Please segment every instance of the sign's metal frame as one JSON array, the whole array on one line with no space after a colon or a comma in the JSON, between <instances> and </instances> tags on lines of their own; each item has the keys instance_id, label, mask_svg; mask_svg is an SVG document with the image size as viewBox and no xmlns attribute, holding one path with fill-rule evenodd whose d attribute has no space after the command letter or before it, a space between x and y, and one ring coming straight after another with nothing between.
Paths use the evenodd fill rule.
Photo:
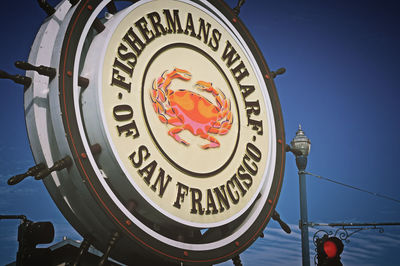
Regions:
<instances>
[{"instance_id":1,"label":"sign's metal frame","mask_svg":"<svg viewBox=\"0 0 400 266\"><path fill-rule=\"evenodd\" d=\"M274 115L276 135L276 161L271 188L260 213L248 230L229 243L216 248L192 249L169 245L152 236L148 232L125 215L109 195L98 177L102 174L92 164L96 155L92 152L87 140L81 137L82 126L77 117L76 94L80 89L78 85L80 57L85 39L98 14L110 1L83 0L72 7L69 1L64 0L57 6L56 11L42 26L32 47L29 62L34 65L47 65L58 69L58 76L51 80L28 70L27 75L32 78L33 84L25 91L25 109L28 132L32 149L36 162L44 162L50 166L56 161L69 156L74 164L70 167L52 174L43 181L58 207L71 224L83 237L88 239L101 250L106 250L107 242L115 232L119 232L121 236L112 253L113 257L127 263L139 254L146 255L156 254L168 261L198 264L211 264L221 262L231 258L247 249L262 233L274 212L282 185L285 161L285 136L281 109L276 89L269 69L256 43L243 23L223 1L209 1L231 24L240 34L251 51L266 83ZM208 7L202 0L195 2ZM224 230L218 227L214 230Z\"/></svg>"}]
</instances>

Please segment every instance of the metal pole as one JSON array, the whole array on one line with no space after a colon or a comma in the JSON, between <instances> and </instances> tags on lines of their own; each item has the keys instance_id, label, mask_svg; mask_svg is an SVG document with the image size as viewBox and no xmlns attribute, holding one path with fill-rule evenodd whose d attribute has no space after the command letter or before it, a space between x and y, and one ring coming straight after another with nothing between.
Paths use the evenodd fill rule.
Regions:
<instances>
[{"instance_id":1,"label":"metal pole","mask_svg":"<svg viewBox=\"0 0 400 266\"><path fill-rule=\"evenodd\" d=\"M308 223L307 205L306 188L306 174L305 170L307 165L307 157L310 151L311 142L305 134L300 125L296 135L291 142L291 148L289 145L288 150L293 152L296 156L296 163L298 170L299 180L300 202L300 219L299 226L301 231L302 251L302 266L310 266L309 242Z\"/></svg>"},{"instance_id":2,"label":"metal pole","mask_svg":"<svg viewBox=\"0 0 400 266\"><path fill-rule=\"evenodd\" d=\"M300 201L300 222L299 226L301 231L302 251L302 265L305 266L310 266L309 242L308 219L307 201L306 192L306 176L304 170L299 170L298 175L299 173L299 179ZM297 157L296 160L297 162Z\"/></svg>"}]
</instances>

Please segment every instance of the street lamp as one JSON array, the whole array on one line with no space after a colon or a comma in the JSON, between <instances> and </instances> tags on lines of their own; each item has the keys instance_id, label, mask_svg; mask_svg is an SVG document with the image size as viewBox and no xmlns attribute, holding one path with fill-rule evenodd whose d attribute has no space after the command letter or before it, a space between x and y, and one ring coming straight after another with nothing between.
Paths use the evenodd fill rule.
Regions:
<instances>
[{"instance_id":1,"label":"street lamp","mask_svg":"<svg viewBox=\"0 0 400 266\"><path fill-rule=\"evenodd\" d=\"M307 136L305 135L303 129L302 131L301 125L299 125L299 129L296 133L296 135L291 142L291 149L299 152L295 153L296 157L296 163L299 170L300 171L304 171L306 167L307 163L307 157L310 151L311 143Z\"/></svg>"},{"instance_id":2,"label":"street lamp","mask_svg":"<svg viewBox=\"0 0 400 266\"><path fill-rule=\"evenodd\" d=\"M307 157L310 151L311 143L305 134L300 125L296 135L291 142L291 146L287 147L287 151L292 151L296 156L296 163L298 170L299 179L300 201L300 221L299 226L301 231L302 249L302 256L303 266L309 266L310 264L309 246L308 227L308 222L306 190L306 180L305 171L307 164Z\"/></svg>"}]
</instances>

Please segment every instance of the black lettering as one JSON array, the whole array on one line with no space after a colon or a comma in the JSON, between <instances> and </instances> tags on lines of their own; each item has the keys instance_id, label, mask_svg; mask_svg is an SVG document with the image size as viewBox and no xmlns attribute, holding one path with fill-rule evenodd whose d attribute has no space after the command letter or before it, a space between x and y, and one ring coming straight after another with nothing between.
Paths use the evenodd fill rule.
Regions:
<instances>
[{"instance_id":1,"label":"black lettering","mask_svg":"<svg viewBox=\"0 0 400 266\"><path fill-rule=\"evenodd\" d=\"M156 191L157 187L157 184L159 184L159 196L162 198L165 191L167 187L167 186L172 179L171 176L167 175L167 179L165 183L164 180L165 172L161 167L159 170L159 174L155 182L154 183L151 187L152 190L155 191Z\"/></svg>"},{"instance_id":2,"label":"black lettering","mask_svg":"<svg viewBox=\"0 0 400 266\"><path fill-rule=\"evenodd\" d=\"M137 56L139 56L146 45L143 42L139 37L139 35L138 37L131 26L123 38L124 41L135 51L136 51Z\"/></svg>"},{"instance_id":3,"label":"black lettering","mask_svg":"<svg viewBox=\"0 0 400 266\"><path fill-rule=\"evenodd\" d=\"M238 193L239 192L235 191L236 198L233 194L231 188L233 189L236 186L234 185L232 180L228 180L226 186L228 193L228 194L230 198L233 203L233 204L237 204L239 202L239 198L240 198Z\"/></svg>"},{"instance_id":4,"label":"black lettering","mask_svg":"<svg viewBox=\"0 0 400 266\"><path fill-rule=\"evenodd\" d=\"M160 15L156 12L151 12L153 13L149 13L147 16L151 22L153 28L155 32L155 36L158 37L162 35L160 34L164 35L167 33L165 27L161 24L161 20Z\"/></svg>"},{"instance_id":5,"label":"black lettering","mask_svg":"<svg viewBox=\"0 0 400 266\"><path fill-rule=\"evenodd\" d=\"M200 189L194 188L190 188L190 191L192 195L192 208L190 212L193 214L197 214L198 213L201 215L205 214L204 213L204 208L202 208L201 200L202 198L202 193Z\"/></svg>"},{"instance_id":6,"label":"black lettering","mask_svg":"<svg viewBox=\"0 0 400 266\"><path fill-rule=\"evenodd\" d=\"M153 175L157 165L157 163L154 159L153 161L148 164L148 165L143 168L138 170L138 172L140 175L140 176L144 177L144 180L149 186L151 178Z\"/></svg>"},{"instance_id":7,"label":"black lettering","mask_svg":"<svg viewBox=\"0 0 400 266\"><path fill-rule=\"evenodd\" d=\"M247 173L243 166L241 165L240 165L237 172L238 176L240 180L244 181L244 184L248 190L250 188L253 182L251 175Z\"/></svg>"},{"instance_id":8,"label":"black lettering","mask_svg":"<svg viewBox=\"0 0 400 266\"><path fill-rule=\"evenodd\" d=\"M235 182L241 193L242 198L247 192L242 185L235 174L231 179L231 180Z\"/></svg>"},{"instance_id":9,"label":"black lettering","mask_svg":"<svg viewBox=\"0 0 400 266\"><path fill-rule=\"evenodd\" d=\"M228 199L226 195L225 189L225 185L222 185L220 186L221 190L217 187L213 189L214 192L218 200L218 201L220 208L220 212L222 212L225 210L224 206L225 206L227 210L228 208L229 210L230 206ZM221 191L222 189L222 193Z\"/></svg>"},{"instance_id":10,"label":"black lettering","mask_svg":"<svg viewBox=\"0 0 400 266\"><path fill-rule=\"evenodd\" d=\"M223 53L222 56L223 61L225 61L227 58L227 66L230 67L231 67L233 63L234 63L241 58L240 57L237 53L235 49L234 49L229 41L227 41L227 43Z\"/></svg>"},{"instance_id":11,"label":"black lettering","mask_svg":"<svg viewBox=\"0 0 400 266\"><path fill-rule=\"evenodd\" d=\"M238 84L240 84L241 81L244 77L249 76L249 73L242 60L239 65L234 68L231 69L231 71L235 78Z\"/></svg>"},{"instance_id":12,"label":"black lettering","mask_svg":"<svg viewBox=\"0 0 400 266\"><path fill-rule=\"evenodd\" d=\"M132 73L134 68L137 62L137 56L132 52L127 52L125 51L128 51L128 48L123 44L121 42L118 48L118 56L121 60L125 61L129 60L127 63L132 69ZM132 61L129 59L133 59L133 61ZM131 73L130 78L132 75ZM126 52L124 54L123 52Z\"/></svg>"},{"instance_id":13,"label":"black lettering","mask_svg":"<svg viewBox=\"0 0 400 266\"><path fill-rule=\"evenodd\" d=\"M259 100L255 101L245 101L246 113L247 111L247 117L250 118L251 114L258 115L260 114L260 109Z\"/></svg>"},{"instance_id":14,"label":"black lettering","mask_svg":"<svg viewBox=\"0 0 400 266\"><path fill-rule=\"evenodd\" d=\"M120 121L126 121L132 119L133 115L133 111L131 106L124 104L122 105L118 105L113 108L113 113L115 120Z\"/></svg>"},{"instance_id":15,"label":"black lettering","mask_svg":"<svg viewBox=\"0 0 400 266\"><path fill-rule=\"evenodd\" d=\"M201 18L199 18L200 24L199 28L199 32L197 36L197 39L201 40L201 33L203 33L203 40L206 45L208 41L208 39L209 33L211 25L211 24L207 22L205 26L205 21Z\"/></svg>"},{"instance_id":16,"label":"black lettering","mask_svg":"<svg viewBox=\"0 0 400 266\"><path fill-rule=\"evenodd\" d=\"M250 164L254 167L251 167L248 163L249 160L250 162L250 158L246 153L243 158L243 164L248 171L252 176L255 176L257 174L258 170L258 169L257 165L253 162Z\"/></svg>"},{"instance_id":17,"label":"black lettering","mask_svg":"<svg viewBox=\"0 0 400 266\"><path fill-rule=\"evenodd\" d=\"M148 29L147 26L147 22L145 18L143 17L141 18L135 22L135 25L139 30L146 41L147 44L151 42L151 41L155 39L155 37L154 32Z\"/></svg>"},{"instance_id":18,"label":"black lettering","mask_svg":"<svg viewBox=\"0 0 400 266\"><path fill-rule=\"evenodd\" d=\"M261 110L260 109L259 101L258 100L256 101L245 101L246 110L248 119L248 126L250 125L252 126L252 130L255 130L259 136L263 134L262 121L258 121L250 118L250 117L252 114L257 115L259 115Z\"/></svg>"},{"instance_id":19,"label":"black lettering","mask_svg":"<svg viewBox=\"0 0 400 266\"><path fill-rule=\"evenodd\" d=\"M213 195L211 189L207 189L207 208L206 213L207 215L213 213L211 214L216 214L218 213L218 209L217 209ZM210 211L210 208L212 208L212 211Z\"/></svg>"},{"instance_id":20,"label":"black lettering","mask_svg":"<svg viewBox=\"0 0 400 266\"><path fill-rule=\"evenodd\" d=\"M136 153L136 151L132 153L129 157L134 167L137 168L141 166L143 162L149 158L150 154L146 146L142 145L138 148L138 153ZM135 160L135 156L137 155L137 160Z\"/></svg>"},{"instance_id":21,"label":"black lettering","mask_svg":"<svg viewBox=\"0 0 400 266\"><path fill-rule=\"evenodd\" d=\"M221 34L222 35L217 29L213 29L212 32L212 38L210 38L208 45L213 51L217 51L219 47L219 42L221 38Z\"/></svg>"},{"instance_id":22,"label":"black lettering","mask_svg":"<svg viewBox=\"0 0 400 266\"><path fill-rule=\"evenodd\" d=\"M131 83L126 83L125 81L125 77L124 77L118 74L120 73L117 69L113 68L112 79L111 81L111 85L114 86L114 85L126 90L129 94L131 90Z\"/></svg>"},{"instance_id":23,"label":"black lettering","mask_svg":"<svg viewBox=\"0 0 400 266\"><path fill-rule=\"evenodd\" d=\"M244 99L245 99L251 94L255 91L255 87L251 85L240 85L240 90Z\"/></svg>"},{"instance_id":24,"label":"black lettering","mask_svg":"<svg viewBox=\"0 0 400 266\"><path fill-rule=\"evenodd\" d=\"M186 27L184 33L185 34L187 35L189 32L190 30L190 36L195 37L196 37L192 15L191 13L188 13L187 18Z\"/></svg>"},{"instance_id":25,"label":"black lettering","mask_svg":"<svg viewBox=\"0 0 400 266\"><path fill-rule=\"evenodd\" d=\"M117 126L117 129L120 137L122 133L125 132L125 136L128 137L132 135L134 139L139 137L140 135L138 129L134 120L133 119L131 123L120 126Z\"/></svg>"},{"instance_id":26,"label":"black lettering","mask_svg":"<svg viewBox=\"0 0 400 266\"><path fill-rule=\"evenodd\" d=\"M262 155L261 151L252 143L248 142L250 143L247 143L246 148L247 153L254 161L259 162L260 162Z\"/></svg>"},{"instance_id":27,"label":"black lettering","mask_svg":"<svg viewBox=\"0 0 400 266\"><path fill-rule=\"evenodd\" d=\"M263 135L263 131L262 120L254 120L249 118L248 121L248 126L250 125L252 126L252 130L255 130L256 131L258 135Z\"/></svg>"},{"instance_id":28,"label":"black lettering","mask_svg":"<svg viewBox=\"0 0 400 266\"><path fill-rule=\"evenodd\" d=\"M133 72L133 68L126 65L117 58L115 58L114 62L113 67L118 68L123 71L127 74L130 76L128 77L132 77Z\"/></svg>"},{"instance_id":29,"label":"black lettering","mask_svg":"<svg viewBox=\"0 0 400 266\"><path fill-rule=\"evenodd\" d=\"M176 200L173 205L175 207L179 209L181 208L181 201L183 204L184 200L184 197L188 195L188 186L185 185L179 182L177 182L178 189L177 194ZM183 191L184 190L186 191Z\"/></svg>"},{"instance_id":30,"label":"black lettering","mask_svg":"<svg viewBox=\"0 0 400 266\"><path fill-rule=\"evenodd\" d=\"M174 32L175 33L181 33L183 32L180 21L179 14L179 10L175 9L173 11L174 18L172 18L170 11L166 9L164 9L163 12L167 21L168 29L166 27L167 32L170 33Z\"/></svg>"}]
</instances>

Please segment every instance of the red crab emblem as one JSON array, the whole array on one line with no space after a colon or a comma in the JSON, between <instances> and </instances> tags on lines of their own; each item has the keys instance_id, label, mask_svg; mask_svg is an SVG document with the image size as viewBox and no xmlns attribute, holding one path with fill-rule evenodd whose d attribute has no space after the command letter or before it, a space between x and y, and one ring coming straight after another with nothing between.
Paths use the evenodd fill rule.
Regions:
<instances>
[{"instance_id":1,"label":"red crab emblem","mask_svg":"<svg viewBox=\"0 0 400 266\"><path fill-rule=\"evenodd\" d=\"M185 70L176 68L168 73L164 72L160 77L154 80L152 89L150 94L154 109L162 123L169 124L173 126L168 132L169 135L182 144L189 145L189 143L180 137L178 133L184 130L190 131L194 136L198 136L210 142L200 147L204 149L220 147L219 141L208 133L222 135L227 134L232 126L233 118L231 110L230 102L221 91L212 87L212 83L203 81L196 81L195 88L212 93L217 104L214 104L204 97L194 92L187 90L172 90L170 87L172 80L178 78L187 81L191 79L191 74Z\"/></svg>"}]
</instances>

